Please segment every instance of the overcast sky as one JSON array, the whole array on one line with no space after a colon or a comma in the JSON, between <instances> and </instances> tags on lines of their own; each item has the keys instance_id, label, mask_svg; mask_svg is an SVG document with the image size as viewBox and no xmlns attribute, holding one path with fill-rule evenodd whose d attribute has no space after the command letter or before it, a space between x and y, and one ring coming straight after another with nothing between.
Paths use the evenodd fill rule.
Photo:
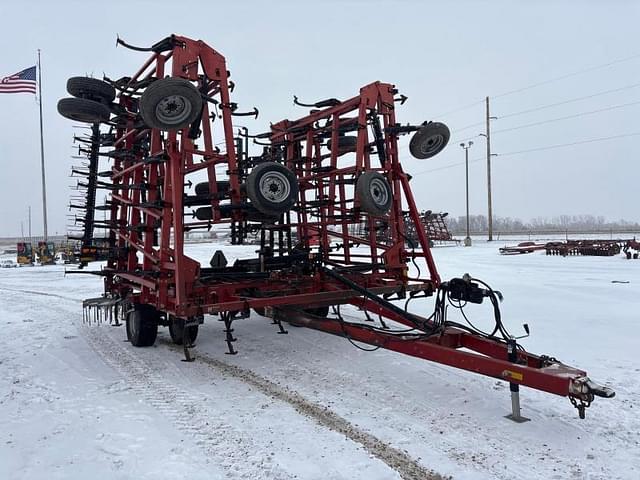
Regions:
<instances>
[{"instance_id":1,"label":"overcast sky","mask_svg":"<svg viewBox=\"0 0 640 480\"><path fill-rule=\"evenodd\" d=\"M262 114L257 121L242 120L257 133L272 121L300 116L305 112L291 103L293 94L308 102L329 97L348 98L356 94L360 86L378 80L394 83L410 100L396 113L400 122L443 121L452 129L452 141L444 152L429 160L417 161L402 149L404 169L415 175L412 185L420 208L464 215L464 153L458 143L483 131L483 125L460 129L484 121L484 96L496 97L492 101L493 152L494 215L523 218L569 214L591 214L640 222L638 203L640 126L640 2L634 1L331 1L109 1L0 2L4 42L0 63L0 78L35 64L37 48L42 50L45 144L50 234L66 232L72 148L73 124L57 115L56 102L65 95L66 78L76 75L119 77L132 74L148 55L115 47L116 34L135 45L149 45L172 33L203 39L226 56L236 87L234 99L244 111L257 106ZM26 222L28 205L32 207L33 234L42 233L38 109L32 94L0 94L0 236L20 235L20 221ZM487 214L485 141L479 136L470 152L471 214ZM523 114L507 115L614 89L618 91ZM508 153L613 136L620 138L515 154ZM543 85L507 95L503 94L539 83ZM584 70L588 71L551 82L546 81ZM539 125L497 133L531 123ZM548 121L580 114L568 120Z\"/></svg>"}]
</instances>

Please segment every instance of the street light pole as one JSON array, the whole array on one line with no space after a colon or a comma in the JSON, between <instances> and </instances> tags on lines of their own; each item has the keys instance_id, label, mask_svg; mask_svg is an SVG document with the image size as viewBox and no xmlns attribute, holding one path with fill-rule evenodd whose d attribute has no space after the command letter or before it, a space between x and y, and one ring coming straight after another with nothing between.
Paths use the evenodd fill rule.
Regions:
<instances>
[{"instance_id":1,"label":"street light pole","mask_svg":"<svg viewBox=\"0 0 640 480\"><path fill-rule=\"evenodd\" d=\"M473 141L469 141L465 144L464 142L459 145L465 150L465 172L466 194L466 237L464 241L464 246L471 246L472 242L470 236L469 204L469 172L468 168L469 164L468 153L469 148L473 145Z\"/></svg>"}]
</instances>

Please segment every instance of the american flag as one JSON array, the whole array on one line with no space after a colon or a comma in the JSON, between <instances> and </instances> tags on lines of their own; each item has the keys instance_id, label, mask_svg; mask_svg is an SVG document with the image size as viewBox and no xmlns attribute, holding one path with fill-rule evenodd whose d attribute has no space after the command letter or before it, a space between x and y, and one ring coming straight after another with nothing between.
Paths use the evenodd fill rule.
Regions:
<instances>
[{"instance_id":1,"label":"american flag","mask_svg":"<svg viewBox=\"0 0 640 480\"><path fill-rule=\"evenodd\" d=\"M0 93L36 93L36 66L32 66L17 73L3 78L0 81Z\"/></svg>"}]
</instances>

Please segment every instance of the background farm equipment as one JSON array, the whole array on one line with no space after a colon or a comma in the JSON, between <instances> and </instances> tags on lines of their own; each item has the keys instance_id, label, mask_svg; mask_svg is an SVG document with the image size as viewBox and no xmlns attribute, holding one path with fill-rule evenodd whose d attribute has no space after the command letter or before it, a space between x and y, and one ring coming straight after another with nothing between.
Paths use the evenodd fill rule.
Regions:
<instances>
[{"instance_id":1,"label":"background farm equipment","mask_svg":"<svg viewBox=\"0 0 640 480\"><path fill-rule=\"evenodd\" d=\"M499 248L499 252L504 255L512 255L532 253L532 252L545 249L547 244L545 243L538 244L534 242L528 241L526 242L522 242L515 246L507 246Z\"/></svg>"},{"instance_id":2,"label":"background farm equipment","mask_svg":"<svg viewBox=\"0 0 640 480\"><path fill-rule=\"evenodd\" d=\"M626 241L622 240L568 240L564 242L550 242L545 245L545 250L547 255L558 255L565 256L572 255L595 256L613 256L619 254Z\"/></svg>"},{"instance_id":3,"label":"background farm equipment","mask_svg":"<svg viewBox=\"0 0 640 480\"><path fill-rule=\"evenodd\" d=\"M420 213L420 221L419 225L423 228L430 242L430 247L439 244L446 244L451 243L456 244L460 243L451 234L446 223L447 212L436 213L428 210ZM410 218L406 218L407 230L406 236L414 243L417 242L416 224Z\"/></svg>"},{"instance_id":4,"label":"background farm equipment","mask_svg":"<svg viewBox=\"0 0 640 480\"><path fill-rule=\"evenodd\" d=\"M306 103L294 97L294 104L310 110L299 118L272 123L269 131L251 136L246 128L234 135L233 116L257 115L257 108L243 113L230 97L233 87L224 57L205 43L173 35L148 48L133 47L119 39L118 43L133 50L150 52L150 57L133 76L112 80L70 78L67 89L73 97L60 100L58 110L65 117L92 125L88 168L84 169L86 195L82 205L83 247L94 227L107 230L105 269L88 273L105 277L105 297L84 301L86 310L107 309L102 318L115 318L125 312L127 339L135 346L153 345L159 325L168 326L173 342L183 345L186 357L205 315L218 315L223 324L228 353L235 354L232 322L250 316L250 309L272 319L278 333L286 333L284 321L505 380L511 384L515 419L520 419L517 393L519 384L569 397L582 415L595 396L612 397L614 392L591 381L584 371L566 365L551 357L527 353L503 326L499 309L500 294L485 283L467 276L442 283L429 248L429 238L399 159L398 138L412 133L409 148L414 158L427 159L442 151L449 139L449 129L437 121L405 126L396 121L396 108L407 100L392 84L377 82L364 86L357 95L347 100L329 99ZM224 224L232 230L232 243L243 243L251 233L261 239L256 256L229 263L222 250L214 253L207 267L184 254L184 233L209 229ZM489 333L447 319L447 304L461 310L467 303L482 303L486 298L494 309L495 328ZM409 300L435 296L435 311L428 319L408 312ZM105 220L96 221L95 193L99 188L108 191ZM361 323L345 320L340 305L356 306L365 317ZM249 155L248 140L263 146L260 156ZM422 226L414 229L411 248L407 246L408 224ZM100 172L100 159L107 161L109 168ZM405 309L391 301L404 300ZM382 318L392 321L393 329Z\"/></svg>"},{"instance_id":5,"label":"background farm equipment","mask_svg":"<svg viewBox=\"0 0 640 480\"><path fill-rule=\"evenodd\" d=\"M39 240L37 248L37 258L40 265L51 265L55 264L55 260L56 250L54 242L40 241Z\"/></svg>"},{"instance_id":6,"label":"background farm equipment","mask_svg":"<svg viewBox=\"0 0 640 480\"><path fill-rule=\"evenodd\" d=\"M20 265L32 265L35 261L35 253L32 246L31 242L17 242L17 263Z\"/></svg>"},{"instance_id":7,"label":"background farm equipment","mask_svg":"<svg viewBox=\"0 0 640 480\"><path fill-rule=\"evenodd\" d=\"M623 251L627 259L638 259L640 255L640 243L634 238L629 240L625 243L623 247Z\"/></svg>"},{"instance_id":8,"label":"background farm equipment","mask_svg":"<svg viewBox=\"0 0 640 480\"><path fill-rule=\"evenodd\" d=\"M526 242L522 242L515 246L506 246L499 249L500 253L505 255L522 254L530 253L544 249L547 255L551 255L568 256L572 255L593 256L613 256L619 254L622 250L626 254L627 258L631 258L631 253L635 240L596 240L577 240L553 241L544 243ZM636 250L639 244L636 241Z\"/></svg>"},{"instance_id":9,"label":"background farm equipment","mask_svg":"<svg viewBox=\"0 0 640 480\"><path fill-rule=\"evenodd\" d=\"M428 239L430 248L436 245L455 244L460 242L454 238L449 231L445 219L448 213L434 213L429 210L419 213L420 222L417 225L422 229ZM374 231L377 241L381 243L392 243L392 233L389 227L389 223L384 219L376 219L372 226L367 222L362 222L353 229L353 233L358 236L368 236L372 227ZM413 248L419 245L419 239L417 229L410 212L404 212L404 221L405 229L404 236L406 241L407 247Z\"/></svg>"}]
</instances>

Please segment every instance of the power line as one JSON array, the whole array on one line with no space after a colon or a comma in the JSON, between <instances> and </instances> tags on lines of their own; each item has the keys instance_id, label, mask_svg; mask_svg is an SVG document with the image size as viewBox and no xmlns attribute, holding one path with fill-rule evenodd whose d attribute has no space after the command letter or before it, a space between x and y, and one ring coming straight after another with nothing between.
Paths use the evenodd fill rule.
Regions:
<instances>
[{"instance_id":1,"label":"power line","mask_svg":"<svg viewBox=\"0 0 640 480\"><path fill-rule=\"evenodd\" d=\"M590 67L570 73L532 84L524 87L502 93L497 95L493 95L492 98L499 98L531 89L543 85L551 83L575 76L585 73L597 70L628 61L638 58L640 58L640 53L631 56Z\"/></svg>"},{"instance_id":2,"label":"power line","mask_svg":"<svg viewBox=\"0 0 640 480\"><path fill-rule=\"evenodd\" d=\"M575 118L583 116L597 113L605 111L608 111L625 107L640 104L640 101L623 104L611 106L595 110L583 112L571 115L560 117L548 119L542 121L530 123L508 128L492 131L493 134L501 133L545 124L568 119Z\"/></svg>"},{"instance_id":3,"label":"power line","mask_svg":"<svg viewBox=\"0 0 640 480\"><path fill-rule=\"evenodd\" d=\"M499 94L490 96L492 98L499 98L531 89L543 85L551 83L575 76L608 67L617 64L640 58L640 53L602 64L597 65L549 79L516 89ZM482 99L446 112L433 118L441 118L460 111L466 110L479 104L484 103L485 99Z\"/></svg>"},{"instance_id":4,"label":"power line","mask_svg":"<svg viewBox=\"0 0 640 480\"><path fill-rule=\"evenodd\" d=\"M495 154L496 156L505 157L519 154L567 147L572 146L616 139L636 136L640 135L640 132L635 132L631 133L590 139L562 144L558 144L517 151L502 153L504 154ZM411 175L414 177L423 174L453 168L457 166L464 165L465 162L459 162L434 169L425 170ZM479 157L469 161L469 163L485 160L485 157Z\"/></svg>"},{"instance_id":5,"label":"power line","mask_svg":"<svg viewBox=\"0 0 640 480\"><path fill-rule=\"evenodd\" d=\"M498 119L503 119L558 106L611 93L627 90L633 88L639 87L640 83L636 83L629 85L607 90L588 95L577 97L563 101L544 105L500 116ZM615 109L637 104L638 102L629 103L605 108L547 120L494 131L493 133L500 133L543 124L582 116ZM458 133L477 126L484 125L485 121L474 123L458 129L453 130L452 133ZM479 134L467 137L459 137L450 141L452 143L471 140L479 137ZM633 58L640 57L640 54L619 61L611 62L605 65L609 65ZM461 110L482 102L474 102L474 103L456 110L455 111ZM409 145L404 145L398 148L401 151L406 150Z\"/></svg>"},{"instance_id":6,"label":"power line","mask_svg":"<svg viewBox=\"0 0 640 480\"><path fill-rule=\"evenodd\" d=\"M640 86L640 83L636 83L631 85L603 91L588 95L574 98L567 100L549 104L536 107L504 115L500 115L499 119L503 119L512 117L545 109L570 103L603 95L616 92L622 91Z\"/></svg>"},{"instance_id":7,"label":"power line","mask_svg":"<svg viewBox=\"0 0 640 480\"><path fill-rule=\"evenodd\" d=\"M550 145L551 146L539 147L525 150L503 153L505 154L496 154L502 157L515 155L523 153L554 149L583 144L593 143L603 141L621 138L636 136L640 135L640 132L636 132L632 133L591 139L562 144Z\"/></svg>"},{"instance_id":8,"label":"power line","mask_svg":"<svg viewBox=\"0 0 640 480\"><path fill-rule=\"evenodd\" d=\"M640 101L639 101L610 106L595 110L587 111L565 116L554 118L544 120L516 126L503 129L492 131L492 134L501 133L536 126L554 122L588 115L621 108L634 105L640 104ZM456 143L460 141L464 141L473 140L481 135L478 134L466 137L459 137L450 141L452 143ZM466 129L484 124L484 122L478 122L461 129L454 130L454 132L459 132ZM552 104L527 111L532 111L548 107L552 105L558 105L564 103L568 103L573 100L563 102L559 102L556 104ZM514 116L517 114L513 114L499 117L500 120L510 116ZM617 91L622 89L609 90L612 91ZM592 96L580 97L583 98L588 98ZM631 88L630 87L622 87L624 88ZM640 86L640 83L636 85Z\"/></svg>"},{"instance_id":9,"label":"power line","mask_svg":"<svg viewBox=\"0 0 640 480\"><path fill-rule=\"evenodd\" d=\"M465 105L436 116L432 118L441 118L456 112L466 110L472 107L482 103L484 102L484 98L483 100L477 101L470 104Z\"/></svg>"},{"instance_id":10,"label":"power line","mask_svg":"<svg viewBox=\"0 0 640 480\"><path fill-rule=\"evenodd\" d=\"M475 134L477 135L474 135L466 137L459 137L455 139L450 140L450 143L454 144L452 143L466 142L470 140L473 140L480 137L481 135L479 134Z\"/></svg>"},{"instance_id":11,"label":"power line","mask_svg":"<svg viewBox=\"0 0 640 480\"><path fill-rule=\"evenodd\" d=\"M464 160L463 162L459 162L445 166L432 169L426 170L412 174L411 173L412 177L414 177L425 173L429 173L456 167L460 165L464 165L465 164ZM469 160L469 163L472 163L484 160L484 157L480 157Z\"/></svg>"},{"instance_id":12,"label":"power line","mask_svg":"<svg viewBox=\"0 0 640 480\"><path fill-rule=\"evenodd\" d=\"M452 133L457 133L468 129L477 126L484 125L485 122L483 120L482 122L478 122L452 131Z\"/></svg>"}]
</instances>

